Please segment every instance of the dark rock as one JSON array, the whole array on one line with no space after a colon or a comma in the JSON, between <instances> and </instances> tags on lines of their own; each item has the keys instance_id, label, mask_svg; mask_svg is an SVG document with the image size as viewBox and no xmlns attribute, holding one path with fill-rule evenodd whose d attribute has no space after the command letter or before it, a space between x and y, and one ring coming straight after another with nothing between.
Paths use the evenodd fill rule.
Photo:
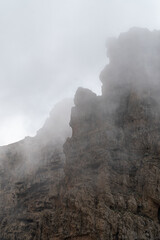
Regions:
<instances>
[{"instance_id":1,"label":"dark rock","mask_svg":"<svg viewBox=\"0 0 160 240\"><path fill-rule=\"evenodd\" d=\"M160 120L160 109L158 92L160 75L159 61L160 41L160 35L158 31L151 32L145 29L138 29L134 28L127 33L121 34L119 38L113 40L109 43L108 54L110 62L101 75L103 86L103 93L100 97L87 89L79 88L75 96L75 105L72 109L70 125L72 129L72 137L68 138L63 146L64 140L59 138L63 130L55 134L57 122L53 116L39 132L35 138L29 138L22 141L0 149L1 166L0 171L0 220L0 239L10 240L14 239L35 240L61 240L65 239L76 240L133 240L148 239L155 240L160 238ZM52 140L52 135L58 137Z\"/></svg>"}]
</instances>

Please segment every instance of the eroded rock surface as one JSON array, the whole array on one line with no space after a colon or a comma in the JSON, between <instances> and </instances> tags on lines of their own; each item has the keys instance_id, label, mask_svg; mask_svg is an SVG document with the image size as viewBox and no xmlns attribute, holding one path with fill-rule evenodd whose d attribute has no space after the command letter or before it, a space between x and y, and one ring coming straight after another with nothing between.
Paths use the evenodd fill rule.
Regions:
<instances>
[{"instance_id":1,"label":"eroded rock surface","mask_svg":"<svg viewBox=\"0 0 160 240\"><path fill-rule=\"evenodd\" d=\"M63 147L63 141L53 141L48 127L46 127L49 140L45 134L47 141L43 141L43 130L39 132L40 144L37 138L25 140L29 142L24 145L23 141L1 149L1 159L3 159L0 170L0 197L1 204L0 239L7 240L13 239L36 240L135 240L160 240L160 120L159 81L160 77L159 68L160 35L158 31L151 32L145 29L138 29L134 28L127 33L123 33L119 38L111 41L108 47L108 52L110 59L109 65L103 70L101 77L103 84L103 93L100 97L87 89L79 88L76 93L71 115L70 125L72 129L72 136L68 138ZM32 164L26 164L23 146L27 146L27 159L33 159ZM38 158L38 162L33 160Z\"/></svg>"}]
</instances>

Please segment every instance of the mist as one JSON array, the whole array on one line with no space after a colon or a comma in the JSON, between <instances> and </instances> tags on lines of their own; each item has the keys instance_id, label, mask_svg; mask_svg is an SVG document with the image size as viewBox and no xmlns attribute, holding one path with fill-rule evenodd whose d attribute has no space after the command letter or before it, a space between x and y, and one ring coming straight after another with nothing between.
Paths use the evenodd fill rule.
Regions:
<instances>
[{"instance_id":1,"label":"mist","mask_svg":"<svg viewBox=\"0 0 160 240\"><path fill-rule=\"evenodd\" d=\"M67 97L73 98L77 87L81 86L91 89L99 95L101 92L101 85L99 79L99 74L107 61L105 43L109 36L117 37L122 32L126 31L133 26L146 27L151 30L159 28L160 18L158 10L160 6L159 1L138 1L116 0L111 2L103 0L99 1L95 0L79 1L68 0L52 1L26 1L28 2L5 0L7 1L0 1L0 31L1 35L0 44L0 61L1 65L0 70L0 81L1 85L0 92L1 99L0 104L0 130L1 134L0 141L0 145L8 144L22 139L26 136L34 136L44 123L49 113L56 103Z\"/></svg>"},{"instance_id":2,"label":"mist","mask_svg":"<svg viewBox=\"0 0 160 240\"><path fill-rule=\"evenodd\" d=\"M23 2L18 0L17 2L6 1L0 5L0 17L1 21L0 30L2 34L0 41L1 54L0 58L1 64L0 70L1 92L1 133L0 144L5 146L0 147L0 207L1 211L0 232L0 239L47 239L102 239L159 239L160 233L160 190L159 186L160 178L159 156L160 152L160 106L159 102L160 78L160 31L153 29L158 29L160 21L158 10L160 6L159 2L143 1L129 2L125 0L103 1L90 0L44 1L31 1Z\"/></svg>"}]
</instances>

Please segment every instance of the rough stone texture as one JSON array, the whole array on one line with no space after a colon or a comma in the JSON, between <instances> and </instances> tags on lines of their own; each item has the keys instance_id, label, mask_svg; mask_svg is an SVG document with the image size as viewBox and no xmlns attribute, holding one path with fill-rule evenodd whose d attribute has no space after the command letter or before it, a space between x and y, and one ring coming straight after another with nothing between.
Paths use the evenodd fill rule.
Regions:
<instances>
[{"instance_id":1,"label":"rough stone texture","mask_svg":"<svg viewBox=\"0 0 160 240\"><path fill-rule=\"evenodd\" d=\"M0 219L0 239L7 240L53 240L149 240L160 240L160 107L157 93L159 85L151 85L152 80L148 74L147 82L145 86L145 63L153 59L157 65L152 67L156 71L152 72L154 81L159 73L156 69L159 62L155 55L154 44L155 39L159 38L159 32L152 33L147 30L133 29L128 33L122 34L119 39L114 40L114 47L109 49L111 60L107 68L113 71L103 70L103 96L97 96L89 90L81 88L77 90L75 97L75 107L72 108L70 125L72 129L72 136L68 138L63 147L63 141L57 141L48 140L42 129L40 137L28 139L1 149L0 154L2 164L0 170L0 198L1 204ZM133 60L139 64L139 58L142 62L143 69L139 70L131 65ZM131 69L133 76L128 77ZM123 51L119 50L119 45L123 47ZM43 133L47 140L43 142ZM159 46L156 40L157 50ZM46 132L50 132L48 126ZM128 56L130 61L125 60ZM138 50L137 56L135 50Z\"/></svg>"},{"instance_id":2,"label":"rough stone texture","mask_svg":"<svg viewBox=\"0 0 160 240\"><path fill-rule=\"evenodd\" d=\"M48 220L44 217L51 213L55 213L56 203L59 193L59 188L61 180L64 178L64 169L65 157L63 151L63 147L64 139L68 136L70 136L70 129L68 123L70 116L71 106L73 105L73 101L67 99L60 103L54 108L42 129L39 130L36 136L32 138L28 137L19 142L6 146L0 148L0 230L0 240L9 240L16 239L20 240L43 239L51 239L48 232L49 228L49 224L46 221L52 222L52 217Z\"/></svg>"},{"instance_id":3,"label":"rough stone texture","mask_svg":"<svg viewBox=\"0 0 160 240\"><path fill-rule=\"evenodd\" d=\"M144 98L133 93L129 93L125 98L120 100L117 111L107 115L107 121L101 122L101 129L93 129L88 132L75 135L65 143L64 148L66 157L65 178L69 187L65 193L65 197L78 209L81 209L81 217L84 225L83 230L92 239L160 239L160 227L158 215L160 204L160 194L159 190L160 172L159 147L160 136L158 131L160 117L154 110L154 106L148 104L149 98Z\"/></svg>"}]
</instances>

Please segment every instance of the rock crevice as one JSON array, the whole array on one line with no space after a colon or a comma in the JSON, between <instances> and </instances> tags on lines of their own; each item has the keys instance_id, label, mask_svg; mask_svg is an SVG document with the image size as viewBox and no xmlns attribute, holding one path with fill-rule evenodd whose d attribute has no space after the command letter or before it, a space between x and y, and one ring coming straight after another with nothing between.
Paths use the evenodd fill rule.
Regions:
<instances>
[{"instance_id":1,"label":"rock crevice","mask_svg":"<svg viewBox=\"0 0 160 240\"><path fill-rule=\"evenodd\" d=\"M72 129L72 136L68 137L66 141L58 136L58 141L51 139L54 131L50 132L50 127L54 127L48 119L49 127L46 125L35 138L26 140L1 149L0 154L1 159L0 176L0 198L1 204L0 239L7 240L32 240L63 240L67 239L74 240L149 240L160 240L160 118L159 89L160 69L159 71L160 31L151 32L145 29L134 28L127 33L121 34L119 38L110 40L108 44L108 55L111 61L101 74L103 84L101 97L87 89L79 88L75 94L74 103L71 113L70 125ZM26 159L30 159L30 164L26 165Z\"/></svg>"}]
</instances>

